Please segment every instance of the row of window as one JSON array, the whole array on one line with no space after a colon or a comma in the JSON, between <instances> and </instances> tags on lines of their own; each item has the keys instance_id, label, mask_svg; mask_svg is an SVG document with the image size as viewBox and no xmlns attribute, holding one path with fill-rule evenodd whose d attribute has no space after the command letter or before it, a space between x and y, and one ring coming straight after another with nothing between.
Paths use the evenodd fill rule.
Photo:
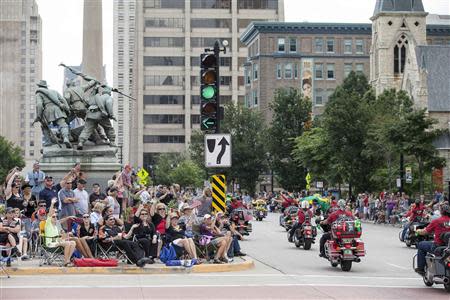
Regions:
<instances>
[{"instance_id":1,"label":"row of window","mask_svg":"<svg viewBox=\"0 0 450 300\"><path fill-rule=\"evenodd\" d=\"M185 95L144 95L144 105L185 105ZM232 97L228 95L221 95L220 100L221 104L225 104L232 101ZM196 105L201 103L201 99L199 95L191 95L191 104Z\"/></svg>"},{"instance_id":2,"label":"row of window","mask_svg":"<svg viewBox=\"0 0 450 300\"><path fill-rule=\"evenodd\" d=\"M144 78L144 82L145 86L184 86L184 76L178 75L145 75Z\"/></svg>"},{"instance_id":3,"label":"row of window","mask_svg":"<svg viewBox=\"0 0 450 300\"><path fill-rule=\"evenodd\" d=\"M244 100L244 105L247 107L253 107L258 106L259 102L258 95L258 91L256 90L252 90L250 93L245 95Z\"/></svg>"},{"instance_id":4,"label":"row of window","mask_svg":"<svg viewBox=\"0 0 450 300\"><path fill-rule=\"evenodd\" d=\"M181 37L144 37L144 46L147 47L185 47L185 38ZM222 41L223 40L227 40L230 48L232 47L230 38L224 38L193 37L191 40L191 47L213 47L215 42L218 40Z\"/></svg>"},{"instance_id":5,"label":"row of window","mask_svg":"<svg viewBox=\"0 0 450 300\"><path fill-rule=\"evenodd\" d=\"M279 79L298 79L299 70L300 66L297 64L287 63L285 64L277 64L276 69L276 78ZM329 79L335 79L335 63L329 63L325 64L321 63L315 63L314 68L314 77L316 80ZM344 77L347 77L349 73L353 70L353 63L344 63ZM362 73L364 72L364 63L356 63L354 71ZM247 84L251 83L248 80Z\"/></svg>"},{"instance_id":6,"label":"row of window","mask_svg":"<svg viewBox=\"0 0 450 300\"><path fill-rule=\"evenodd\" d=\"M190 5L191 9L231 9L231 0L191 0ZM237 5L238 9L278 9L278 0L238 0ZM185 9L185 2L182 0L144 0L144 8L163 8L172 9L170 8Z\"/></svg>"},{"instance_id":7,"label":"row of window","mask_svg":"<svg viewBox=\"0 0 450 300\"><path fill-rule=\"evenodd\" d=\"M314 38L314 53L335 53L336 51L335 38L329 38L325 39L323 38ZM289 38L278 38L277 51L280 53L295 53L299 51L300 47L297 38L293 37ZM343 54L353 54L353 39L345 39L343 42ZM355 54L364 54L364 40L360 39L356 39L354 42L355 46Z\"/></svg>"},{"instance_id":8,"label":"row of window","mask_svg":"<svg viewBox=\"0 0 450 300\"><path fill-rule=\"evenodd\" d=\"M249 69L245 68L244 73L244 80L247 85L251 83L251 80L257 80L259 75L258 76L259 70L259 65L255 63L256 64L252 64L251 69Z\"/></svg>"},{"instance_id":9,"label":"row of window","mask_svg":"<svg viewBox=\"0 0 450 300\"><path fill-rule=\"evenodd\" d=\"M167 135L144 135L143 138L143 142L146 143L185 143L185 136L181 135L175 135L171 136Z\"/></svg>"},{"instance_id":10,"label":"row of window","mask_svg":"<svg viewBox=\"0 0 450 300\"><path fill-rule=\"evenodd\" d=\"M223 86L231 86L232 82L232 77L230 76L220 76L220 85ZM191 85L194 86L200 86L201 82L200 81L200 76L191 76Z\"/></svg>"}]
</instances>

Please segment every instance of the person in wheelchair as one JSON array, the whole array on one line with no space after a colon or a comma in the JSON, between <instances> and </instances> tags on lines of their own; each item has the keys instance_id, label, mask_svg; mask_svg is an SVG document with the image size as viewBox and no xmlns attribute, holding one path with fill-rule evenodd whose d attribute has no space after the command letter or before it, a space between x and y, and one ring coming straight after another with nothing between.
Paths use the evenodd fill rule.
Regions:
<instances>
[{"instance_id":1,"label":"person in wheelchair","mask_svg":"<svg viewBox=\"0 0 450 300\"><path fill-rule=\"evenodd\" d=\"M184 249L188 253L189 257L198 261L198 259L195 244L192 238L186 236L185 232L182 227L178 224L179 218L177 213L170 213L170 224L166 231L166 241L172 243L177 254L177 257L181 257Z\"/></svg>"},{"instance_id":2,"label":"person in wheelchair","mask_svg":"<svg viewBox=\"0 0 450 300\"><path fill-rule=\"evenodd\" d=\"M124 239L124 234L121 228L115 224L116 220L113 215L109 215L104 218L105 225L102 225L99 230L99 239L101 244L106 246L112 244L122 251L124 251L128 259L139 267L144 267L146 263L151 263L151 260L145 257L145 252L138 243L130 240Z\"/></svg>"},{"instance_id":3,"label":"person in wheelchair","mask_svg":"<svg viewBox=\"0 0 450 300\"><path fill-rule=\"evenodd\" d=\"M447 204L441 204L440 209L441 217L438 218L432 221L426 228L417 230L416 234L420 235L424 235L434 233L434 241L422 241L418 243L417 250L417 268L414 270L418 273L422 275L424 274L424 269L426 261L425 257L428 252L433 252L435 248L445 245L442 239L443 234L450 231L450 206Z\"/></svg>"},{"instance_id":4,"label":"person in wheelchair","mask_svg":"<svg viewBox=\"0 0 450 300\"><path fill-rule=\"evenodd\" d=\"M144 208L144 204L140 204L135 214L133 219L134 223L131 227L125 238L128 239L132 238L133 241L137 242L141 245L145 252L146 257L150 258L149 263L154 263L154 260L157 256L158 245L157 238L157 233L154 225L150 220L150 214L148 210Z\"/></svg>"}]
</instances>

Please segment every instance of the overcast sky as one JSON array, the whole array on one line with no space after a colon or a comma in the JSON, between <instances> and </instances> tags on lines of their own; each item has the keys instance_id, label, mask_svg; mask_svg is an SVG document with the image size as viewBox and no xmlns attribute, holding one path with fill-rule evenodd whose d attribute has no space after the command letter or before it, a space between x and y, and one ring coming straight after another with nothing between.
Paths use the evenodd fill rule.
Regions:
<instances>
[{"instance_id":1,"label":"overcast sky","mask_svg":"<svg viewBox=\"0 0 450 300\"><path fill-rule=\"evenodd\" d=\"M82 36L83 0L36 0L42 20L43 54L43 79L46 79L51 88L61 92L63 83L63 68L57 66L61 62L70 65L80 65L82 58ZM285 0L285 21L332 22L357 22L368 23L375 6L375 0ZM106 64L106 73L107 81L112 85L112 75L113 50L112 46L113 32L113 0L103 0L103 42L104 64ZM450 14L449 0L423 0L426 12L438 14Z\"/></svg>"}]
</instances>

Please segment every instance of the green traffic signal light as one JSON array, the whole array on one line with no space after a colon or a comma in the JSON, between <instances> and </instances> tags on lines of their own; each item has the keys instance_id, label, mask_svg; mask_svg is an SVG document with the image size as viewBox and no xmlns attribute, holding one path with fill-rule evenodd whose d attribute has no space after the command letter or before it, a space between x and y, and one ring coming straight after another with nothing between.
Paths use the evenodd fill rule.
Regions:
<instances>
[{"instance_id":1,"label":"green traffic signal light","mask_svg":"<svg viewBox=\"0 0 450 300\"><path fill-rule=\"evenodd\" d=\"M215 94L216 94L216 90L214 86L207 86L203 88L201 93L203 98L209 100L213 98L214 98Z\"/></svg>"}]
</instances>

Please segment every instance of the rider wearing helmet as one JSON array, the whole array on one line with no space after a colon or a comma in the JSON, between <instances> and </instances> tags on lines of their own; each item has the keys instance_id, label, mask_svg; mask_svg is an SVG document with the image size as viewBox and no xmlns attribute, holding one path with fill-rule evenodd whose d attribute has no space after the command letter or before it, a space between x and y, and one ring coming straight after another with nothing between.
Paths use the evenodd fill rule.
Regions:
<instances>
[{"instance_id":1,"label":"rider wearing helmet","mask_svg":"<svg viewBox=\"0 0 450 300\"><path fill-rule=\"evenodd\" d=\"M434 233L434 241L422 241L418 244L417 249L418 249L417 256L417 267L415 271L420 274L423 274L426 261L425 257L428 252L433 252L435 248L445 245L442 239L443 234L450 231L450 206L445 203L440 206L441 217L432 221L425 229L419 229L415 232L419 235L424 235Z\"/></svg>"},{"instance_id":2,"label":"rider wearing helmet","mask_svg":"<svg viewBox=\"0 0 450 300\"><path fill-rule=\"evenodd\" d=\"M326 220L321 221L321 225L331 224L337 220L341 215L344 215L349 217L353 217L352 213L351 212L346 210L346 204L345 200L341 199L342 200L339 200L337 204L338 206L338 210L330 214ZM331 238L331 232L327 232L322 234L322 236L320 240L320 252L319 256L321 257L325 257L325 242Z\"/></svg>"},{"instance_id":3,"label":"rider wearing helmet","mask_svg":"<svg viewBox=\"0 0 450 300\"><path fill-rule=\"evenodd\" d=\"M422 199L416 199L414 204L411 206L410 210L406 213L405 217L409 217L409 222L405 224L402 233L401 240L404 241L406 234L407 230L413 222L415 222L417 218L422 217L425 215L425 208L426 208L422 200ZM421 198L424 196L422 194Z\"/></svg>"},{"instance_id":4,"label":"rider wearing helmet","mask_svg":"<svg viewBox=\"0 0 450 300\"><path fill-rule=\"evenodd\" d=\"M307 200L303 200L301 203L301 209L298 210L298 218L297 222L291 229L289 233L289 239L288 237L289 242L293 242L293 236L296 230L302 226L302 225L305 221L308 215L310 221L312 217L312 211L308 208L310 208L310 204Z\"/></svg>"}]
</instances>

